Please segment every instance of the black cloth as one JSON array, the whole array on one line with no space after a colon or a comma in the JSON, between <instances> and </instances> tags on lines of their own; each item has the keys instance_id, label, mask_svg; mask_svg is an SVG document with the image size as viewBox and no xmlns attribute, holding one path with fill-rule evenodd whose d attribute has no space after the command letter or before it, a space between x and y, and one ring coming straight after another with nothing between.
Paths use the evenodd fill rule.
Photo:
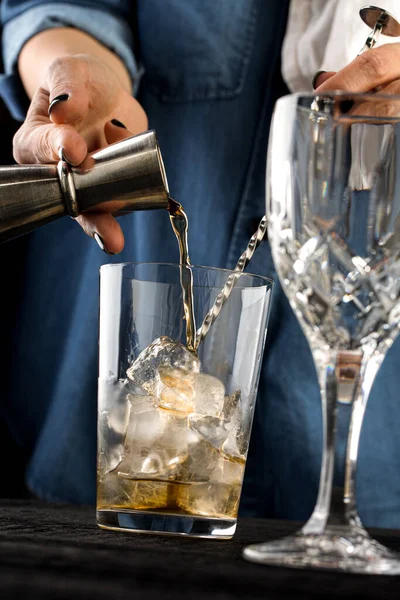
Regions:
<instances>
[{"instance_id":1,"label":"black cloth","mask_svg":"<svg viewBox=\"0 0 400 600\"><path fill-rule=\"evenodd\" d=\"M266 567L245 562L240 555L246 544L276 539L297 529L299 523L244 518L239 521L237 533L231 541L218 541L104 531L96 526L94 508L40 503L32 500L2 500L0 504L0 599L55 600L66 598L106 600L180 600L230 600L241 598L248 600L346 598L369 600L399 599L400 595L400 577L366 576ZM372 532L381 542L400 551L400 531L376 530Z\"/></svg>"}]
</instances>

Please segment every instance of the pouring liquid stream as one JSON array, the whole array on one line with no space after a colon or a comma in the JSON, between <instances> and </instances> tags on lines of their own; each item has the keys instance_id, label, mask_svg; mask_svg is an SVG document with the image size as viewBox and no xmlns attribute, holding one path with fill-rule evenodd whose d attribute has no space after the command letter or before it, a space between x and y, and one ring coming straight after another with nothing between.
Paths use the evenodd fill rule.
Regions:
<instances>
[{"instance_id":1,"label":"pouring liquid stream","mask_svg":"<svg viewBox=\"0 0 400 600\"><path fill-rule=\"evenodd\" d=\"M168 208L171 224L178 241L180 257L180 276L186 325L186 341L188 349L197 353L199 345L206 335L218 316L245 268L249 263L255 251L264 238L267 225L266 215L262 218L256 231L251 238L245 250L239 259L233 272L229 275L223 288L217 297L212 307L205 317L197 332L194 314L193 283L193 274L191 268L188 250L188 220L182 206L170 197Z\"/></svg>"},{"instance_id":2,"label":"pouring liquid stream","mask_svg":"<svg viewBox=\"0 0 400 600\"><path fill-rule=\"evenodd\" d=\"M186 325L186 343L189 350L195 352L196 328L194 312L193 291L193 274L191 268L188 250L188 219L181 205L170 197L168 209L171 224L178 241L180 260L180 280L182 291L184 314Z\"/></svg>"}]
</instances>

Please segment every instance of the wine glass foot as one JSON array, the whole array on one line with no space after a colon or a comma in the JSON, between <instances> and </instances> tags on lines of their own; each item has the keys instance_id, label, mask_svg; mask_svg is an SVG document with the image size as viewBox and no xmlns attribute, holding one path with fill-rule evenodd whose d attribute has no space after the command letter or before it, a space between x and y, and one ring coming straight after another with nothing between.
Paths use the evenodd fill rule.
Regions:
<instances>
[{"instance_id":1,"label":"wine glass foot","mask_svg":"<svg viewBox=\"0 0 400 600\"><path fill-rule=\"evenodd\" d=\"M373 574L396 575L400 574L400 554L389 549L370 537L364 530L354 532L346 528L332 527L326 529L324 533L317 535L298 533L276 541L251 545L245 548L243 552L244 558L250 561L266 565L331 570L364 574Z\"/></svg>"}]
</instances>

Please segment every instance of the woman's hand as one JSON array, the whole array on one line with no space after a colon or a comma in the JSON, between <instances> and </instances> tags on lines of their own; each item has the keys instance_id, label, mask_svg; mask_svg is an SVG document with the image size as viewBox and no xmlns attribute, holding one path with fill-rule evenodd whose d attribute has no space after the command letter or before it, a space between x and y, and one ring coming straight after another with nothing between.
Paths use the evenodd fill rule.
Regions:
<instances>
[{"instance_id":1,"label":"woman's hand","mask_svg":"<svg viewBox=\"0 0 400 600\"><path fill-rule=\"evenodd\" d=\"M393 43L369 50L358 56L348 65L338 72L328 72L322 73L317 77L316 84L316 91L323 92L337 90L341 90L349 92L367 92L379 90L380 93L391 94L396 94L400 93L400 43Z\"/></svg>"},{"instance_id":2,"label":"woman's hand","mask_svg":"<svg viewBox=\"0 0 400 600\"><path fill-rule=\"evenodd\" d=\"M42 84L35 92L25 121L14 137L14 158L19 163L50 163L59 161L59 151L62 146L66 158L72 165L79 165L89 153L130 136L145 131L148 127L146 114L140 105L131 95L113 70L105 63L95 57L88 55L71 55L54 59L47 70ZM121 251L124 244L122 231L116 220L109 213L93 213L89 215L82 215L76 219L88 235L93 237L98 234L107 252L114 254Z\"/></svg>"}]
</instances>

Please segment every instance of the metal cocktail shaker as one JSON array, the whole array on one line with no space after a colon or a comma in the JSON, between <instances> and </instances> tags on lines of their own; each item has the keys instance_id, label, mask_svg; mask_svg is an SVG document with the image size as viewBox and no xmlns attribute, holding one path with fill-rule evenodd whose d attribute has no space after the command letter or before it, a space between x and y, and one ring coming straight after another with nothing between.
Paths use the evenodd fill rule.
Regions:
<instances>
[{"instance_id":1,"label":"metal cocktail shaker","mask_svg":"<svg viewBox=\"0 0 400 600\"><path fill-rule=\"evenodd\" d=\"M104 211L117 214L140 210L169 208L169 191L162 158L154 131L148 131L111 145L87 157L84 163L76 168L61 159L57 165L17 165L0 167L0 242L6 241L33 230L43 225L66 215L75 217L84 212Z\"/></svg>"}]
</instances>

